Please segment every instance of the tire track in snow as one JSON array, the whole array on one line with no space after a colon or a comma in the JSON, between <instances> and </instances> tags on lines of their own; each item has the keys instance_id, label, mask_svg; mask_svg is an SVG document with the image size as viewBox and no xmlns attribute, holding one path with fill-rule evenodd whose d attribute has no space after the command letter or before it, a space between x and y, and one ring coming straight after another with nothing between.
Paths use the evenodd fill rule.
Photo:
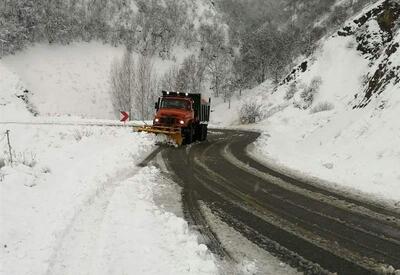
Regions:
<instances>
[{"instance_id":1,"label":"tire track in snow","mask_svg":"<svg viewBox=\"0 0 400 275\"><path fill-rule=\"evenodd\" d=\"M92 195L83 203L76 212L71 220L62 232L57 237L58 241L49 260L48 268L46 274L49 275L56 274L60 275L65 274L75 274L73 269L79 267L80 274L85 274L85 269L89 275L92 268L92 261L96 251L99 242L98 238L99 234L107 208L115 191L123 181L133 176L137 173L138 169L132 171L126 172L116 178L112 178L100 185Z\"/></svg>"},{"instance_id":2,"label":"tire track in snow","mask_svg":"<svg viewBox=\"0 0 400 275\"><path fill-rule=\"evenodd\" d=\"M206 244L211 251L213 253L225 261L231 262L235 260L230 254L224 247L216 234L207 223L207 220L201 208L199 203L199 199L198 195L196 191L192 189L183 188L181 196L182 196L182 206L185 218L194 230L198 231L203 239L202 242ZM182 182L179 177L174 174L173 175L169 174L168 176L172 176L174 181L184 187L186 183ZM159 165L166 166L165 169L172 172L172 169L169 164L158 159ZM185 152L189 152L190 146L186 146ZM190 169L190 166L187 167Z\"/></svg>"}]
</instances>

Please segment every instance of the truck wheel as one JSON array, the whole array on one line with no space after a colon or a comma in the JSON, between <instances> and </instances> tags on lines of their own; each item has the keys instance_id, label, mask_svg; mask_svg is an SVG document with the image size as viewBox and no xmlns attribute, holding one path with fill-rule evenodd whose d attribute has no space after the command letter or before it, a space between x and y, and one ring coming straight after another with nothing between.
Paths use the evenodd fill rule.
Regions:
<instances>
[{"instance_id":1,"label":"truck wheel","mask_svg":"<svg viewBox=\"0 0 400 275\"><path fill-rule=\"evenodd\" d=\"M207 125L203 124L205 125L202 125L202 141L205 141L207 138Z\"/></svg>"},{"instance_id":2,"label":"truck wheel","mask_svg":"<svg viewBox=\"0 0 400 275\"><path fill-rule=\"evenodd\" d=\"M197 137L199 141L203 141L206 140L207 132L207 125L203 124L199 124L198 127L198 132Z\"/></svg>"},{"instance_id":3,"label":"truck wheel","mask_svg":"<svg viewBox=\"0 0 400 275\"><path fill-rule=\"evenodd\" d=\"M195 128L195 138L194 138L195 140L193 141L199 140L197 141L202 141L203 131L202 125L201 124L197 124Z\"/></svg>"},{"instance_id":4,"label":"truck wheel","mask_svg":"<svg viewBox=\"0 0 400 275\"><path fill-rule=\"evenodd\" d=\"M184 142L186 144L191 144L193 141L193 135L194 137L193 129L192 125L190 125L186 128Z\"/></svg>"}]
</instances>

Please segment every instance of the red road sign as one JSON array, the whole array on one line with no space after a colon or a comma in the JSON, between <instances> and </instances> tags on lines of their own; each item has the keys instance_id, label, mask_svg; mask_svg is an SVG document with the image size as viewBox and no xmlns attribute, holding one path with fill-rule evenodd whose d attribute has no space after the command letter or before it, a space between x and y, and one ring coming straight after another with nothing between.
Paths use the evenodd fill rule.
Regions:
<instances>
[{"instance_id":1,"label":"red road sign","mask_svg":"<svg viewBox=\"0 0 400 275\"><path fill-rule=\"evenodd\" d=\"M120 120L121 122L125 122L129 120L129 113L124 111L121 111L120 114Z\"/></svg>"}]
</instances>

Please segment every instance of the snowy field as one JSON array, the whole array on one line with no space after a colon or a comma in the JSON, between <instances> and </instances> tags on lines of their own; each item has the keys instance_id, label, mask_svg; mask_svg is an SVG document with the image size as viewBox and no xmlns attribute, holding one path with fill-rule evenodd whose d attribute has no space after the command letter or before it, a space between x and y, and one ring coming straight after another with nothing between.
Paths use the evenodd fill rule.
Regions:
<instances>
[{"instance_id":1,"label":"snowy field","mask_svg":"<svg viewBox=\"0 0 400 275\"><path fill-rule=\"evenodd\" d=\"M212 274L217 272L213 257L204 245L199 244L196 235L188 230L188 225L183 219L165 211L155 204L153 197L159 186L159 171L153 167L139 168L135 165L142 160L154 147L154 139L149 135L134 133L128 128L73 126L0 126L1 156L8 161L4 132L9 128L12 147L15 153L13 166L7 165L0 169L0 218L1 222L0 239L2 248L0 254L0 274L127 274L134 270L141 274Z\"/></svg>"},{"instance_id":2,"label":"snowy field","mask_svg":"<svg viewBox=\"0 0 400 275\"><path fill-rule=\"evenodd\" d=\"M323 40L315 54L307 60L304 72L299 67L289 81L276 89L268 81L250 91L244 91L242 99L235 95L232 100L230 110L227 103L219 102L212 115L213 125L220 127L235 127L255 129L263 133L251 153L261 160L289 169L298 174L320 179L329 186L376 199L400 208L400 146L400 122L398 118L400 111L400 83L398 79L399 70L395 68L400 65L400 51L397 46L400 41L399 29L394 35L393 41L384 45L386 35L380 28L373 16L360 28L351 20L346 24L353 33L346 35L334 35ZM241 105L247 100L262 103L265 118L257 124L246 126L240 126L238 113ZM386 75L392 74L396 76L374 93L368 101L364 98L367 89L373 89L373 82L367 81L378 74L381 67L385 68L385 73L379 81L384 82ZM311 106L305 107L302 92L311 86L313 82L319 84ZM358 38L372 52L377 52L377 56L362 52L357 49ZM370 8L378 7L383 1L379 1Z\"/></svg>"}]
</instances>

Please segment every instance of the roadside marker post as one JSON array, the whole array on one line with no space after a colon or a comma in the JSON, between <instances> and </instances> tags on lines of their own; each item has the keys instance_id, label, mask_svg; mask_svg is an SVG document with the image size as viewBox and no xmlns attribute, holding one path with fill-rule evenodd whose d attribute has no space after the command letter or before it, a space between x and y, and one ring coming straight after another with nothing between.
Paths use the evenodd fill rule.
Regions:
<instances>
[{"instance_id":1,"label":"roadside marker post","mask_svg":"<svg viewBox=\"0 0 400 275\"><path fill-rule=\"evenodd\" d=\"M11 167L13 166L12 151L11 143L10 142L10 138L9 136L10 130L6 130L6 133L8 146L10 158L10 163Z\"/></svg>"},{"instance_id":2,"label":"roadside marker post","mask_svg":"<svg viewBox=\"0 0 400 275\"><path fill-rule=\"evenodd\" d=\"M129 113L125 111L120 111L120 121L126 123L128 120L129 122Z\"/></svg>"}]
</instances>

